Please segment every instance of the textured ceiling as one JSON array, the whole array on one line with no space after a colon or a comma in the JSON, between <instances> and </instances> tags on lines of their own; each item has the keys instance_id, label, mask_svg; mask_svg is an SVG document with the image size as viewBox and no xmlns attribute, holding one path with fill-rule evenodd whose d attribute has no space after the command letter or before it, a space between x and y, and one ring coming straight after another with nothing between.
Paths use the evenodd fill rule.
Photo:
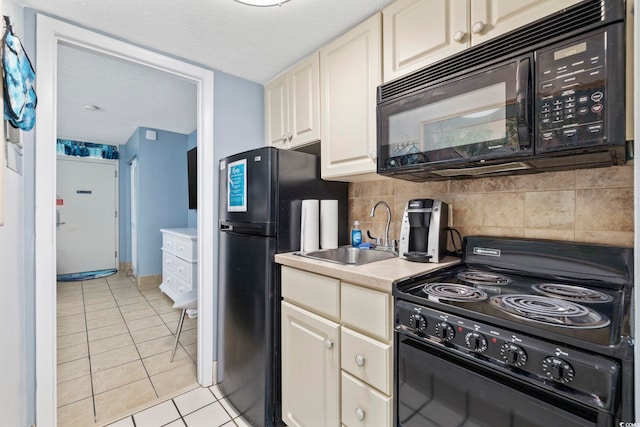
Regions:
<instances>
[{"instance_id":1,"label":"textured ceiling","mask_svg":"<svg viewBox=\"0 0 640 427\"><path fill-rule=\"evenodd\" d=\"M124 144L138 127L146 127L188 134L197 128L197 84L158 70L73 47L58 45L58 138L115 144ZM82 108L86 104L100 107L99 111L89 111Z\"/></svg>"},{"instance_id":2,"label":"textured ceiling","mask_svg":"<svg viewBox=\"0 0 640 427\"><path fill-rule=\"evenodd\" d=\"M290 66L392 2L392 0L293 0L276 7L253 7L229 0L10 0L19 5L29 7L159 52L169 54L261 84L267 82ZM60 46L58 66L58 137L63 138L118 144L124 144L138 126L190 134L196 127L196 88L194 84L156 70L66 46ZM98 105L102 110L93 113L82 109L85 104Z\"/></svg>"},{"instance_id":3,"label":"textured ceiling","mask_svg":"<svg viewBox=\"0 0 640 427\"><path fill-rule=\"evenodd\" d=\"M137 44L164 52L259 83L265 83L288 67L391 2L391 0L291 0L277 7L253 7L229 0L18 0L19 3L122 38Z\"/></svg>"}]
</instances>

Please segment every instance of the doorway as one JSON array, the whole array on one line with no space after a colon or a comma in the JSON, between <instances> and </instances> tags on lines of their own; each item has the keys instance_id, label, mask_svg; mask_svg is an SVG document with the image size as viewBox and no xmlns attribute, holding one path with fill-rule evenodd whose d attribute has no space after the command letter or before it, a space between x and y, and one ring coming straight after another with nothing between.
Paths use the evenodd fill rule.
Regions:
<instances>
[{"instance_id":1,"label":"doorway","mask_svg":"<svg viewBox=\"0 0 640 427\"><path fill-rule=\"evenodd\" d=\"M198 88L197 144L199 148L198 161L198 193L199 207L197 215L198 237L198 250L204 259L214 259L213 243L214 235L214 193L213 114L213 72L85 29L38 14L37 19L37 53L39 113L36 137L35 180L37 184L35 191L35 233L38 244L34 247L37 266L35 273L36 311L36 406L37 422L39 426L56 426L56 324L55 319L56 297L56 257L55 212L56 152L52 143L56 138L56 96L57 46L61 43L86 49L167 72L194 82ZM213 381L214 268L211 263L198 263L199 314L197 343L198 381L203 386L211 385Z\"/></svg>"}]
</instances>

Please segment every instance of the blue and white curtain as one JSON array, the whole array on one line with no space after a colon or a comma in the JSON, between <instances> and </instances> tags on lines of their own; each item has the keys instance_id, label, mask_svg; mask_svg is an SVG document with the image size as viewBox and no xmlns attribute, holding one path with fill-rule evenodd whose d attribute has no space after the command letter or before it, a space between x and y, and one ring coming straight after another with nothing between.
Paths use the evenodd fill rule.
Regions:
<instances>
[{"instance_id":1,"label":"blue and white curtain","mask_svg":"<svg viewBox=\"0 0 640 427\"><path fill-rule=\"evenodd\" d=\"M114 145L100 144L88 142L62 139L57 139L56 150L58 154L63 154L72 156L87 157L100 158L104 159L115 160L119 158L118 147Z\"/></svg>"}]
</instances>

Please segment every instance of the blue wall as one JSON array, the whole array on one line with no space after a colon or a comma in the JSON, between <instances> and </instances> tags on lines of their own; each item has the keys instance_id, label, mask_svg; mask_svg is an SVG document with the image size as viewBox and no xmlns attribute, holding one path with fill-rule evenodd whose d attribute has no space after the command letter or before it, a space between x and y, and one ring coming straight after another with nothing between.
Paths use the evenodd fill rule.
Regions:
<instances>
[{"instance_id":1,"label":"blue wall","mask_svg":"<svg viewBox=\"0 0 640 427\"><path fill-rule=\"evenodd\" d=\"M138 255L138 276L145 276L162 274L162 262L161 249L162 243L161 228L179 228L188 226L187 145L187 135L157 129L157 141L147 140L145 136L147 128L138 128L124 147L121 174L120 191L121 215L120 227L121 239L120 249L127 259L121 256L121 260L131 260L130 248L131 244L130 220L131 214L129 201L130 191L129 163L136 156L138 163L138 181L136 185L138 192Z\"/></svg>"}]
</instances>

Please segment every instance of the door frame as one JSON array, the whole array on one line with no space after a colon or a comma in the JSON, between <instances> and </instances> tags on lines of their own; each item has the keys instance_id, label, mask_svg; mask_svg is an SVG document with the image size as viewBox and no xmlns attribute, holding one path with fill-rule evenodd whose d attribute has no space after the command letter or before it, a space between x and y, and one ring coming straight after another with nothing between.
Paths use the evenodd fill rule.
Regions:
<instances>
[{"instance_id":1,"label":"door frame","mask_svg":"<svg viewBox=\"0 0 640 427\"><path fill-rule=\"evenodd\" d=\"M55 142L57 135L57 46L61 43L96 52L163 71L194 82L197 87L198 202L199 208L197 213L199 261L197 270L198 278L198 310L197 377L200 384L205 387L213 384L214 296L215 284L213 262L215 258L214 247L215 214L214 209L215 182L213 113L214 103L214 75L213 71L133 45L129 43L42 15L37 13L36 36L36 55L38 106L38 119L35 135L35 236L35 268L36 390L36 419L38 427L55 427L57 423L56 410L57 395L56 390L56 251L55 218L56 156Z\"/></svg>"},{"instance_id":2,"label":"door frame","mask_svg":"<svg viewBox=\"0 0 640 427\"><path fill-rule=\"evenodd\" d=\"M130 232L131 240L130 244L131 256L131 268L134 277L138 278L138 273L137 234L138 223L137 218L138 211L137 190L135 183L138 173L138 163L137 156L134 156L129 164L129 181L130 189L129 193L130 199L130 226L131 234Z\"/></svg>"}]
</instances>

